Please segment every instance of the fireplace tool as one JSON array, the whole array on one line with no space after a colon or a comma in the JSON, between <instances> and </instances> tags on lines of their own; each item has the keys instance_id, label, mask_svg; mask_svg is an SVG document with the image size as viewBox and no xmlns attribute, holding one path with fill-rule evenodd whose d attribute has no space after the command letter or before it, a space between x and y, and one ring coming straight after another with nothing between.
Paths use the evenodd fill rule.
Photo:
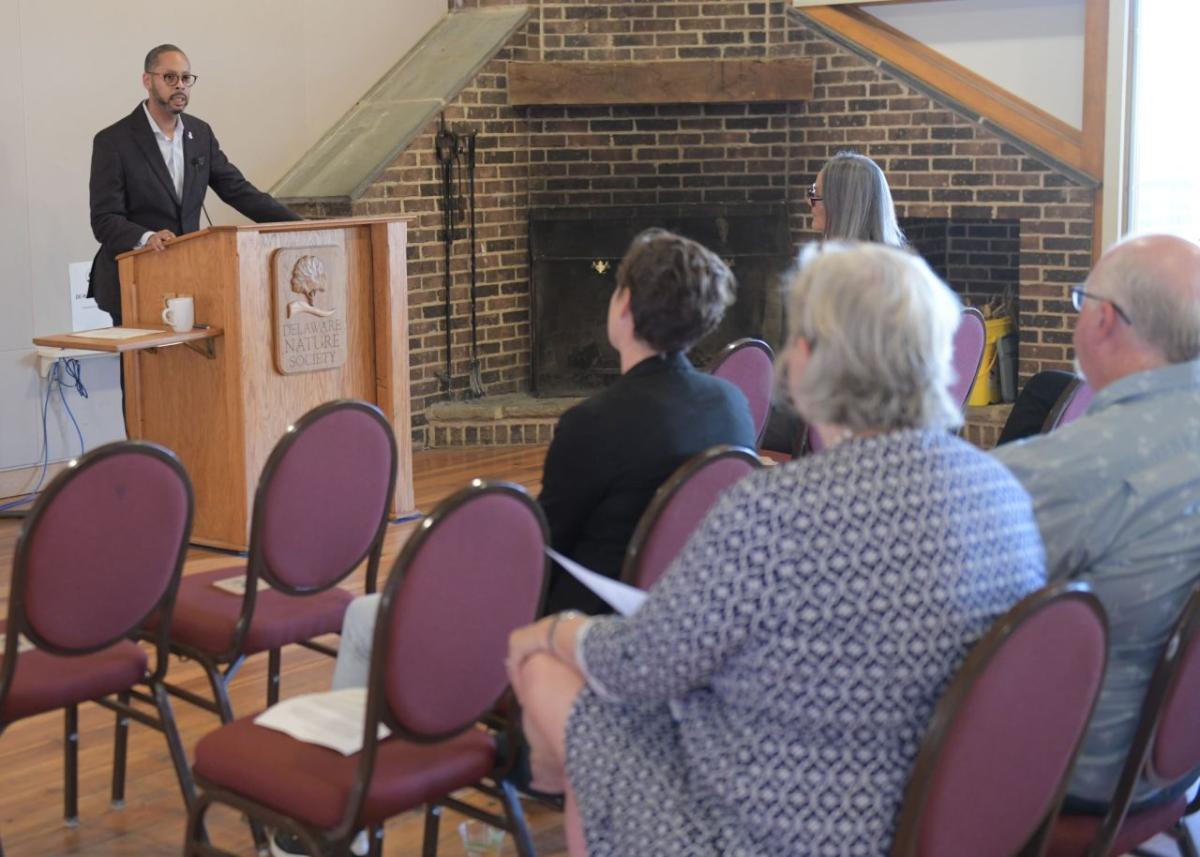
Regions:
<instances>
[{"instance_id":1,"label":"fireplace tool","mask_svg":"<svg viewBox=\"0 0 1200 857\"><path fill-rule=\"evenodd\" d=\"M469 396L473 398L483 397L484 393L478 349L477 296L477 255L476 194L475 177L477 132L473 130L465 133L467 169L468 178L470 277L471 356L469 375Z\"/></svg>"},{"instance_id":2,"label":"fireplace tool","mask_svg":"<svg viewBox=\"0 0 1200 857\"><path fill-rule=\"evenodd\" d=\"M446 127L444 114L435 141L436 158L440 169L442 210L443 216L444 274L445 284L444 313L446 360L444 372L439 374L439 380L443 390L450 391L452 376L452 278L451 261L456 215L460 210L460 203L456 197L454 185L454 170L459 153L459 137Z\"/></svg>"}]
</instances>

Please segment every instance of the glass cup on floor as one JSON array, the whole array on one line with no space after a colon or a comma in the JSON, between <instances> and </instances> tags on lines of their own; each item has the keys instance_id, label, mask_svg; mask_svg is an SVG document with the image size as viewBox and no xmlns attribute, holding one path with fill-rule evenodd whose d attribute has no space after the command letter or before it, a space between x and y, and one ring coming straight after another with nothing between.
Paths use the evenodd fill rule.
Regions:
<instances>
[{"instance_id":1,"label":"glass cup on floor","mask_svg":"<svg viewBox=\"0 0 1200 857\"><path fill-rule=\"evenodd\" d=\"M461 823L458 828L467 854L471 857L499 857L505 835L503 831L477 820L468 820Z\"/></svg>"}]
</instances>

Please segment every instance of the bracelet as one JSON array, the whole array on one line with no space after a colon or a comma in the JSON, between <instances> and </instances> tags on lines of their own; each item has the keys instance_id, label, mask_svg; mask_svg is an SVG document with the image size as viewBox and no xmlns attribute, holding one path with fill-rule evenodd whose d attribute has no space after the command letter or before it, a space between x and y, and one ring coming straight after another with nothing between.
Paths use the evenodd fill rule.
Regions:
<instances>
[{"instance_id":1,"label":"bracelet","mask_svg":"<svg viewBox=\"0 0 1200 857\"><path fill-rule=\"evenodd\" d=\"M554 614L548 630L546 642L546 649L552 655L558 657L554 644L554 637L561 620L566 619L574 618L581 615L578 611L572 610L569 610Z\"/></svg>"}]
</instances>

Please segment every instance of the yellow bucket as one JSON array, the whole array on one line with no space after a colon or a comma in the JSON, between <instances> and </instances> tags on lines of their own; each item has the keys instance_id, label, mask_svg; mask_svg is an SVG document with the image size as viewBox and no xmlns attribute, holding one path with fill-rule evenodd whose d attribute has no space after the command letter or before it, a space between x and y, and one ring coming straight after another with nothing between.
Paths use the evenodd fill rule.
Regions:
<instances>
[{"instance_id":1,"label":"yellow bucket","mask_svg":"<svg viewBox=\"0 0 1200 857\"><path fill-rule=\"evenodd\" d=\"M997 363L997 344L1000 339L1013 331L1013 323L1010 317L985 320L985 343L984 352L973 388L967 403L970 406L984 406L1001 401L999 374Z\"/></svg>"}]
</instances>

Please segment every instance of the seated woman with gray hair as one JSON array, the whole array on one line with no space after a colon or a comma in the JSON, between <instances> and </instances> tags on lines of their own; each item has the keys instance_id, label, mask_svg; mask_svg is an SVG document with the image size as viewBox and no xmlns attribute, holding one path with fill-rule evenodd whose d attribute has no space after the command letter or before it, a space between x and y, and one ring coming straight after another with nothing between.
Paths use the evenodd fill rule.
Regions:
<instances>
[{"instance_id":1,"label":"seated woman with gray hair","mask_svg":"<svg viewBox=\"0 0 1200 857\"><path fill-rule=\"evenodd\" d=\"M830 444L825 453L756 472L724 494L638 612L628 617L550 616L511 635L509 665L532 748L534 787L565 791L570 854L600 857L635 854L710 855L748 854L877 855L888 851L904 786L937 699L971 646L997 617L1044 582L1043 552L1028 496L1003 466L947 431L962 419L947 392L960 303L920 258L882 245L834 245L815 253L789 286L789 341L779 360L787 389L802 416L820 425Z\"/></svg>"}]
</instances>

